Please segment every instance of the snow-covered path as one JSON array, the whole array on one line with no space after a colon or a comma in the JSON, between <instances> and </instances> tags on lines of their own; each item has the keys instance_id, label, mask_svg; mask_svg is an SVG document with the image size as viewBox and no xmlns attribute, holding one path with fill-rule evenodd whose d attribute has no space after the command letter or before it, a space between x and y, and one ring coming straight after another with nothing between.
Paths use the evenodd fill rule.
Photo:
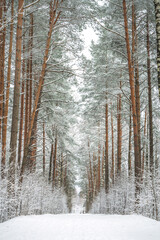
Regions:
<instances>
[{"instance_id":1,"label":"snow-covered path","mask_svg":"<svg viewBox=\"0 0 160 240\"><path fill-rule=\"evenodd\" d=\"M0 240L144 240L160 240L160 223L150 219L140 216L133 215L133 216L106 215L77 214L66 214L64 215L52 215L30 216L26 216L18 217L9 221L0 224Z\"/></svg>"}]
</instances>

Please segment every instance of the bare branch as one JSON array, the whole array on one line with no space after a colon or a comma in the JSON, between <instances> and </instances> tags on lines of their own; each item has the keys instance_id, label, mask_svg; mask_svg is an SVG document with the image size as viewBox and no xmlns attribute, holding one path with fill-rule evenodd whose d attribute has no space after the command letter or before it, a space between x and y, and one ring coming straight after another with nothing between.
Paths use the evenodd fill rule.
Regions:
<instances>
[{"instance_id":1,"label":"bare branch","mask_svg":"<svg viewBox=\"0 0 160 240\"><path fill-rule=\"evenodd\" d=\"M30 4L29 4L22 9L26 9L38 3L40 0L36 0L36 1Z\"/></svg>"},{"instance_id":2,"label":"bare branch","mask_svg":"<svg viewBox=\"0 0 160 240\"><path fill-rule=\"evenodd\" d=\"M116 31L110 29L106 27L98 21L95 17L91 15L91 16L100 26L106 30L119 36L124 39L126 38L120 34L121 33L115 32Z\"/></svg>"}]
</instances>

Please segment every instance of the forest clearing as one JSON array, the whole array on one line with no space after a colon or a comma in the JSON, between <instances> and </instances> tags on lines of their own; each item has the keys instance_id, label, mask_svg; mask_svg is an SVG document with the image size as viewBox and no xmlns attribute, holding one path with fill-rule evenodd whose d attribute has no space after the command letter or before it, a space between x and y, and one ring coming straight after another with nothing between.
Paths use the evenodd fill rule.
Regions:
<instances>
[{"instance_id":1,"label":"forest clearing","mask_svg":"<svg viewBox=\"0 0 160 240\"><path fill-rule=\"evenodd\" d=\"M24 222L28 223L28 228L32 230L32 224L36 221L41 225L46 226L46 230L40 229L32 232L36 240L40 235L44 236L49 225L48 233L58 239L101 239L150 239L155 240L160 238L159 226L160 222L160 0L5 0L0 0L0 239L2 231L7 240L11 236L16 239L25 239L25 233ZM64 237L59 224L64 221L64 231L69 231L68 236ZM50 225L58 226L54 231ZM22 233L18 226L18 222L22 227ZM76 236L74 227L80 236ZM132 230L130 221L134 225ZM139 237L144 232L143 238ZM7 234L6 229L10 229Z\"/></svg>"}]
</instances>

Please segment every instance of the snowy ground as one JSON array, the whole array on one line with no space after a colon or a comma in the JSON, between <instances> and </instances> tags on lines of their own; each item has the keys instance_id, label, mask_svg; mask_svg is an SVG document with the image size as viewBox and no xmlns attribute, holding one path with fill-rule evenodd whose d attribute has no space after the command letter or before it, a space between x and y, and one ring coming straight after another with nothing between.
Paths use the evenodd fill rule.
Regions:
<instances>
[{"instance_id":1,"label":"snowy ground","mask_svg":"<svg viewBox=\"0 0 160 240\"><path fill-rule=\"evenodd\" d=\"M150 219L140 216L133 215L133 216L106 215L77 214L73 214L67 215L52 215L30 216L24 216L16 218L0 224L0 239L3 240L160 240L160 223Z\"/></svg>"}]
</instances>

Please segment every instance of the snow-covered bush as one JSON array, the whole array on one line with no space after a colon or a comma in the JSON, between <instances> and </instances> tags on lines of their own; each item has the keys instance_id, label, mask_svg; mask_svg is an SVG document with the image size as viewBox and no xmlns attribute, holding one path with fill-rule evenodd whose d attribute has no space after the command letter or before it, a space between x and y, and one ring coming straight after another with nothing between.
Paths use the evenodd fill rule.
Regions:
<instances>
[{"instance_id":1,"label":"snow-covered bush","mask_svg":"<svg viewBox=\"0 0 160 240\"><path fill-rule=\"evenodd\" d=\"M103 188L93 202L90 212L92 213L113 214L130 214L134 213L141 214L147 217L154 218L152 219L160 220L160 179L157 175L153 180L148 173L147 180L144 178L143 182L140 187L141 191L138 197L138 202L139 203L135 204L134 183L134 178L132 177L126 181L126 179L125 178L117 180L115 184L112 186L107 194Z\"/></svg>"},{"instance_id":2,"label":"snow-covered bush","mask_svg":"<svg viewBox=\"0 0 160 240\"><path fill-rule=\"evenodd\" d=\"M68 212L66 195L62 189L54 188L50 185L49 185L47 181L44 177L37 174L31 174L24 177L22 186L18 188L18 183L16 183L16 191L14 195L11 199L8 198L7 189L7 181L0 181L0 223L10 218L21 215L44 214L50 213L51 214L66 213Z\"/></svg>"}]
</instances>

